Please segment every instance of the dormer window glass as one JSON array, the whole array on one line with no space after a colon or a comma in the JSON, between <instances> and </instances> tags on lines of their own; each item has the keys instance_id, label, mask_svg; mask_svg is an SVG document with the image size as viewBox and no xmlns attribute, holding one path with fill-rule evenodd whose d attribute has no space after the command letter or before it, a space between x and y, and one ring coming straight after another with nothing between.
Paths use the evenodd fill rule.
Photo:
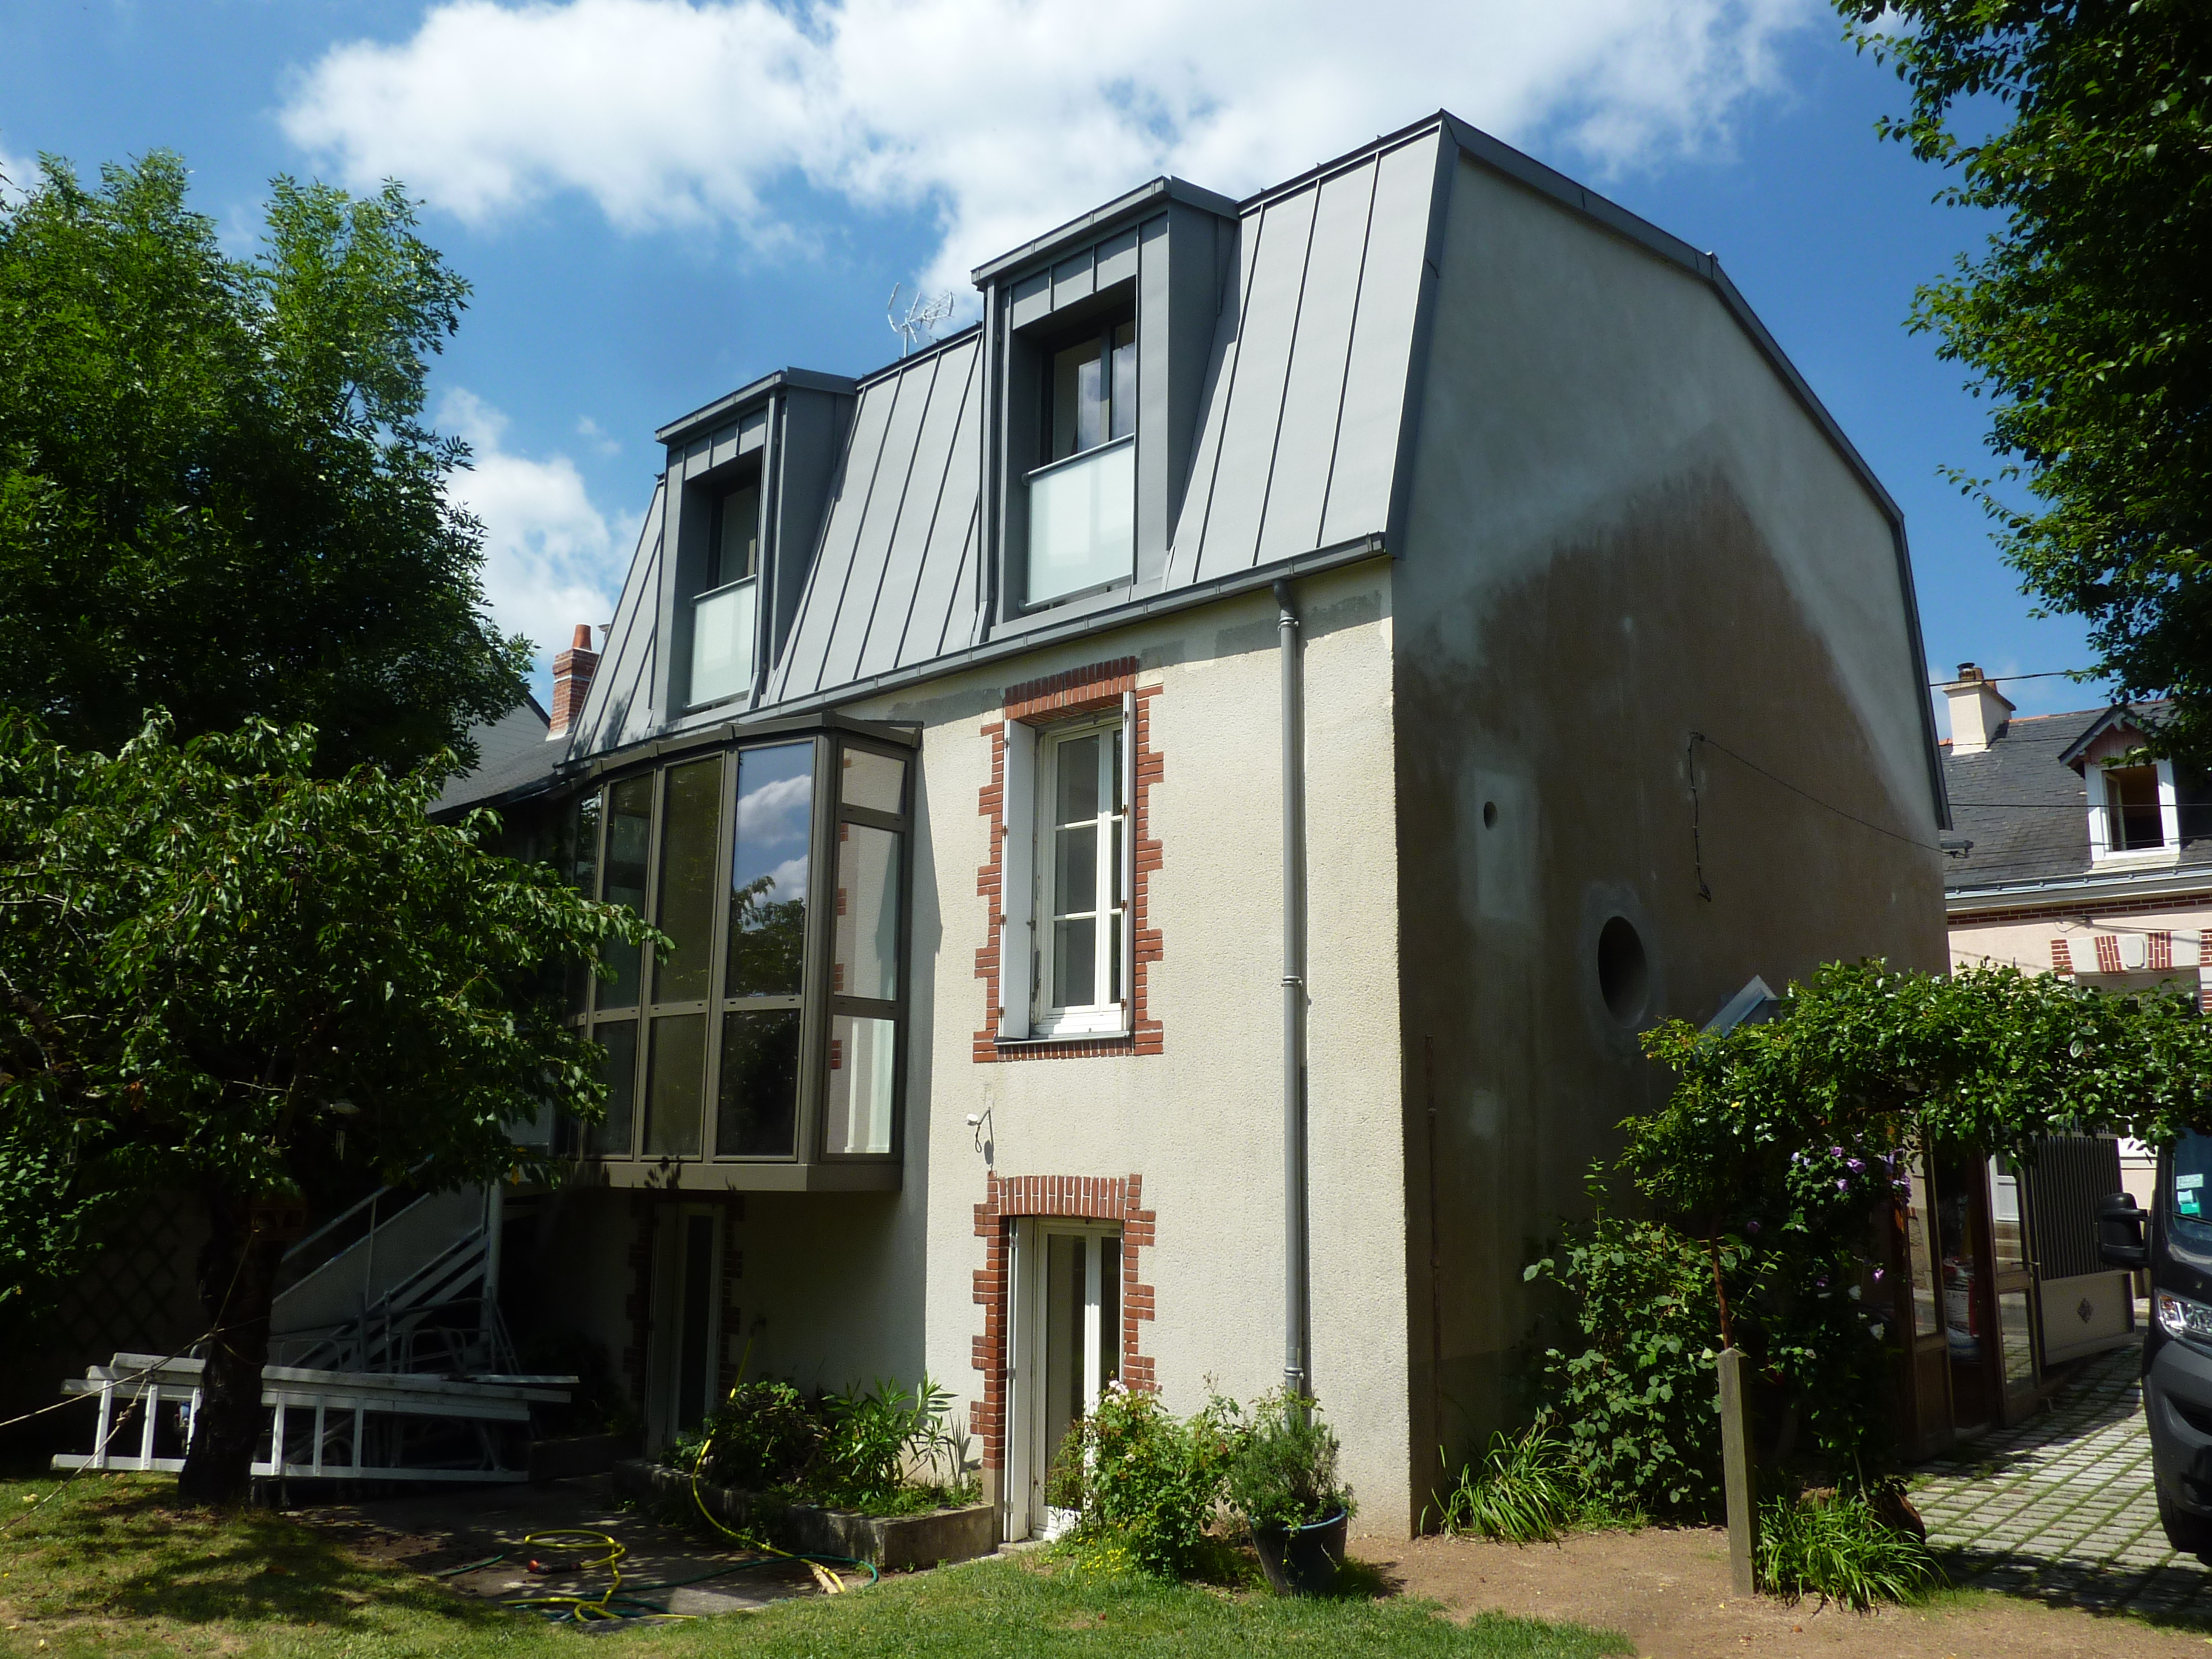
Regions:
<instances>
[{"instance_id":1,"label":"dormer window glass","mask_svg":"<svg viewBox=\"0 0 2212 1659\"><path fill-rule=\"evenodd\" d=\"M1136 406L1136 346L1134 320L1125 320L1053 354L1049 459L1055 460L1068 459L1114 440L1134 434Z\"/></svg>"},{"instance_id":2,"label":"dormer window glass","mask_svg":"<svg viewBox=\"0 0 2212 1659\"><path fill-rule=\"evenodd\" d=\"M756 661L762 498L757 463L749 462L740 480L714 497L702 591L693 599L690 704L695 707L745 694L752 690Z\"/></svg>"},{"instance_id":3,"label":"dormer window glass","mask_svg":"<svg viewBox=\"0 0 2212 1659\"><path fill-rule=\"evenodd\" d=\"M2114 852L2136 852L2160 848L2165 845L2157 768L2148 765L2108 769L2105 775L2109 805L2110 846Z\"/></svg>"},{"instance_id":4,"label":"dormer window glass","mask_svg":"<svg viewBox=\"0 0 2212 1659\"><path fill-rule=\"evenodd\" d=\"M1109 318L1048 354L1044 408L1040 415L1045 463L1029 474L1026 606L1042 605L1131 580L1134 568L1137 379L1136 324L1125 313Z\"/></svg>"},{"instance_id":5,"label":"dormer window glass","mask_svg":"<svg viewBox=\"0 0 2212 1659\"><path fill-rule=\"evenodd\" d=\"M752 479L722 495L716 501L713 538L714 556L710 562L708 586L709 590L758 574L761 495L757 481Z\"/></svg>"}]
</instances>

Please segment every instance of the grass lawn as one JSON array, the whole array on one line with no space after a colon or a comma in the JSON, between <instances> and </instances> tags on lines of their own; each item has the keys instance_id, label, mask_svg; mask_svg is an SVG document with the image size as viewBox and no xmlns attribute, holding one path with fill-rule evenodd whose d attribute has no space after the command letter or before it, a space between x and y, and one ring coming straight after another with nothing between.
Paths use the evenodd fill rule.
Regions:
<instances>
[{"instance_id":1,"label":"grass lawn","mask_svg":"<svg viewBox=\"0 0 2212 1659\"><path fill-rule=\"evenodd\" d=\"M416 1655L515 1659L623 1652L798 1659L799 1656L940 1656L952 1659L1114 1653L1117 1659L1197 1653L1215 1659L1306 1651L1328 1659L1586 1659L1633 1651L1625 1639L1580 1628L1490 1615L1455 1626L1425 1603L1370 1598L1290 1601L1096 1572L1072 1562L1001 1559L894 1579L849 1596L790 1601L759 1613L589 1637L463 1598L405 1569L362 1565L321 1536L276 1514L216 1515L171 1509L169 1476L83 1476L0 1536L0 1653L52 1659L167 1653L220 1654L227 1659L398 1659ZM54 1478L0 1482L0 1524L56 1492Z\"/></svg>"}]
</instances>

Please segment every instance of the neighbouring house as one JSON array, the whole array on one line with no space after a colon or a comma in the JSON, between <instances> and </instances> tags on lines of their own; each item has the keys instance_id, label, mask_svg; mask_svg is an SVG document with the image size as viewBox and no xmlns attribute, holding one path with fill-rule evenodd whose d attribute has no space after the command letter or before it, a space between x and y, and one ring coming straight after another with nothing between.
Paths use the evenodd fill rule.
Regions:
<instances>
[{"instance_id":1,"label":"neighbouring house","mask_svg":"<svg viewBox=\"0 0 2212 1659\"><path fill-rule=\"evenodd\" d=\"M2203 971L2212 922L2212 790L2198 774L2142 752L2160 713L2155 702L2019 718L1995 678L1966 663L1944 687L1952 728L1943 762L1959 844L1944 871L1952 963L2008 965L2117 991L2176 984L2212 1008L2212 981ZM2149 1204L2153 1160L2136 1142L2078 1138L2045 1143L2027 1167L1960 1159L1921 1198L1935 1219L1934 1270L1944 1279L1942 1339L1959 1424L2014 1417L2032 1407L2047 1368L2133 1339L2133 1287L2127 1274L2101 1266L2094 1242L2094 1206L2100 1195L2125 1188Z\"/></svg>"},{"instance_id":2,"label":"neighbouring house","mask_svg":"<svg viewBox=\"0 0 2212 1659\"><path fill-rule=\"evenodd\" d=\"M1243 201L1158 179L976 269L981 322L864 376L776 371L661 428L666 459L614 617L560 657L549 739L505 745L447 804L498 804L516 841L676 940L571 988L574 1018L607 1051L608 1121L541 1126L576 1162L565 1186L505 1198L500 1296L521 1341L597 1344L662 1443L744 1372L831 1386L927 1373L955 1395L1006 1536L1046 1528L1043 1474L1067 1426L1109 1382L1160 1389L1174 1409L1309 1381L1340 1433L1364 1528L1407 1531L1441 1477L1511 1417L1516 1365L1544 1305L1522 1267L1585 1200L1585 1172L1668 1086L1637 1039L1662 1017L1709 1020L1756 975L1779 985L1835 957L1940 966L1944 791L1899 512L1713 258L1443 113Z\"/></svg>"}]
</instances>

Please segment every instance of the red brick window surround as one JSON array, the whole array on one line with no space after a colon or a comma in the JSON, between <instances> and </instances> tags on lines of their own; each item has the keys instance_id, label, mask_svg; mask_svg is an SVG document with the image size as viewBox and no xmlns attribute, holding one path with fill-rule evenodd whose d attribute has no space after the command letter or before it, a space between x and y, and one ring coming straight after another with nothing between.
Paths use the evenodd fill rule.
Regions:
<instances>
[{"instance_id":1,"label":"red brick window surround","mask_svg":"<svg viewBox=\"0 0 2212 1659\"><path fill-rule=\"evenodd\" d=\"M973 1341L973 1364L984 1376L981 1399L970 1406L970 1431L981 1441L983 1467L994 1470L1006 1468L1008 1304L1013 1221L1021 1217L1051 1217L1115 1222L1121 1225L1121 1316L1120 1376L1126 1387L1150 1391L1157 1387L1154 1360L1139 1352L1139 1324L1154 1318L1154 1287L1139 1282L1139 1251L1155 1243L1156 1212L1141 1208L1142 1176L1099 1177L1042 1176L1006 1177L988 1175L986 1201L975 1206L975 1233L985 1242L985 1266L974 1275L974 1300L984 1309L982 1334Z\"/></svg>"},{"instance_id":2,"label":"red brick window surround","mask_svg":"<svg viewBox=\"0 0 2212 1659\"><path fill-rule=\"evenodd\" d=\"M1150 1016L1148 1002L1149 969L1162 955L1161 932L1150 922L1149 890L1152 873L1162 866L1161 843L1151 835L1150 793L1164 774L1164 761L1153 744L1150 704L1161 688L1136 685L1137 660L1124 657L1008 687L1000 716L980 728L992 744L991 778L979 793L979 811L989 823L989 861L979 869L977 892L986 902L986 939L976 953L975 975L986 984L985 1026L975 1034L971 1058L979 1064L1003 1060L1161 1054L1164 1043L1161 1023ZM1005 842L1009 832L1005 795L1006 722L1036 725L1121 707L1126 696L1134 703L1133 766L1128 807L1133 848L1131 1015L1129 1034L1002 1043L999 1036L1001 1011L1001 945L1006 920L1003 899Z\"/></svg>"}]
</instances>

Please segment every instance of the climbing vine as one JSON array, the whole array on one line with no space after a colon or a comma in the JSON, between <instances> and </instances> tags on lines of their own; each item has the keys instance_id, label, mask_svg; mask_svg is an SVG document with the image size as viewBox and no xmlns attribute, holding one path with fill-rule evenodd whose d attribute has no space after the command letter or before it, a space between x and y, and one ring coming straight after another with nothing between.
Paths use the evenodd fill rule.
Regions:
<instances>
[{"instance_id":1,"label":"climbing vine","mask_svg":"<svg viewBox=\"0 0 2212 1659\"><path fill-rule=\"evenodd\" d=\"M1807 1462L1847 1487L1870 1480L1891 1450L1888 1397L1898 1344L1895 1231L1913 1158L1950 1145L2032 1162L2039 1139L2063 1133L2130 1135L2163 1146L2190 1127L2212 1127L2212 1025L2179 990L2113 994L1997 966L1946 975L1901 972L1872 962L1829 964L1789 990L1774 1020L1715 1035L1674 1020L1646 1035L1645 1051L1677 1076L1664 1108L1623 1123L1627 1142L1603 1186L1640 1213L1632 1223L1602 1206L1527 1273L1569 1291L1577 1334L1547 1355L1547 1382L1591 1483L1659 1513L1709 1509L1713 1485L1687 1472L1711 1437L1712 1354L1726 1335L1751 1357L1762 1383L1764 1451L1778 1462Z\"/></svg>"}]
</instances>

